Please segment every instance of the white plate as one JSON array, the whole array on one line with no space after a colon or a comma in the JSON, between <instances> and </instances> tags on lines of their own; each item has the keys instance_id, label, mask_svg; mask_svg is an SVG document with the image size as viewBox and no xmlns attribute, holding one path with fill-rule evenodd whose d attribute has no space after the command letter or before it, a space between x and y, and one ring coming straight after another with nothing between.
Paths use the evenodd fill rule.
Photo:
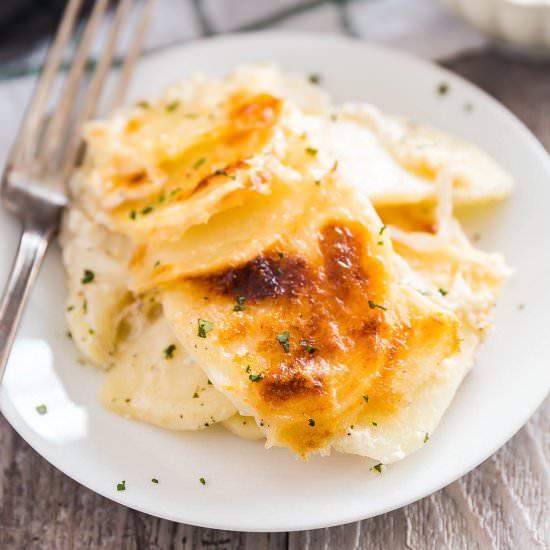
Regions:
<instances>
[{"instance_id":1,"label":"white plate","mask_svg":"<svg viewBox=\"0 0 550 550\"><path fill-rule=\"evenodd\" d=\"M547 394L550 383L548 326L550 263L546 240L550 232L550 163L542 147L516 118L480 90L436 66L405 55L331 35L279 33L261 33L211 39L157 53L141 61L131 97L146 97L174 80L199 70L220 76L242 62L273 60L290 70L321 74L323 83L337 101L358 100L371 101L386 110L435 124L483 146L513 174L518 184L514 196L504 203L471 212L465 223L469 234L481 233L480 247L503 252L517 272L500 299L495 330L482 349L478 363L468 376L429 444L411 457L390 467L381 475L369 473L369 460L335 453L327 458L314 457L306 464L283 449L265 450L261 442L243 441L218 428L196 433L173 433L121 418L102 409L95 398L103 375L93 368L80 366L72 342L66 338L63 308L63 276L58 249L50 251L15 346L1 393L1 409L10 423L34 449L63 472L96 492L138 510L180 522L216 528L256 531L308 529L349 522L387 512L430 494L463 475L496 451L522 426ZM0 259L0 275L7 273L17 234L17 226L1 213L2 252ZM449 93L442 97L435 92L441 81L449 83ZM34 407L45 402L49 413L40 417ZM125 479L127 491L117 492L116 483ZM198 481L201 476L208 480L205 487Z\"/></svg>"}]
</instances>

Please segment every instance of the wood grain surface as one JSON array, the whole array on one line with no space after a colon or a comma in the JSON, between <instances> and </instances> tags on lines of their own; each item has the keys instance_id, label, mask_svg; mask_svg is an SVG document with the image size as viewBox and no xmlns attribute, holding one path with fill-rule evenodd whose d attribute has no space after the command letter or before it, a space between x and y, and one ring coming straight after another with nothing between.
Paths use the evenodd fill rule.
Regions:
<instances>
[{"instance_id":1,"label":"wood grain surface","mask_svg":"<svg viewBox=\"0 0 550 550\"><path fill-rule=\"evenodd\" d=\"M234 550L370 549L504 549L525 550L550 548L550 399L545 403L523 429L499 451L474 471L437 493L404 508L369 520L334 528L292 533L235 533L191 527L162 520L125 508L89 491L56 470L30 448L0 416L0 549L175 549ZM479 85L517 114L534 132L548 149L550 145L550 66L533 65L503 57L491 51L481 51L449 61L444 64Z\"/></svg>"}]
</instances>

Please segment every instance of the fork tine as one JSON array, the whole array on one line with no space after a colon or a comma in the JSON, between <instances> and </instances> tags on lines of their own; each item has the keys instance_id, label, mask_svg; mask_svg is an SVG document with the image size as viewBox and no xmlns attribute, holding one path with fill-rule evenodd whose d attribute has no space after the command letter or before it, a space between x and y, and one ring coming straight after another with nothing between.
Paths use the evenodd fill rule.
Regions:
<instances>
[{"instance_id":1,"label":"fork tine","mask_svg":"<svg viewBox=\"0 0 550 550\"><path fill-rule=\"evenodd\" d=\"M114 18L107 41L107 44L96 67L89 86L84 98L82 106L78 113L77 118L74 124L71 128L71 138L66 151L63 156L61 171L64 175L72 166L76 157L81 139L81 130L84 122L91 117L94 113L101 97L101 91L110 69L114 57L122 23L127 15L133 0L120 0Z\"/></svg>"},{"instance_id":2,"label":"fork tine","mask_svg":"<svg viewBox=\"0 0 550 550\"><path fill-rule=\"evenodd\" d=\"M60 97L55 110L49 122L38 154L43 158L47 158L50 166L56 159L53 153L62 141L74 106L74 100L81 78L84 73L93 37L100 25L108 5L108 0L96 0L93 10L87 23L80 43L75 54Z\"/></svg>"},{"instance_id":3,"label":"fork tine","mask_svg":"<svg viewBox=\"0 0 550 550\"><path fill-rule=\"evenodd\" d=\"M133 42L130 46L121 71L116 89L112 96L109 106L108 111L111 112L122 103L135 65L140 53L147 30L148 25L152 15L156 0L145 0L141 18L138 25L136 33L134 37Z\"/></svg>"},{"instance_id":4,"label":"fork tine","mask_svg":"<svg viewBox=\"0 0 550 550\"><path fill-rule=\"evenodd\" d=\"M37 130L44 117L45 111L53 83L61 63L65 48L72 35L73 29L83 0L70 0L64 12L58 31L50 48L43 68L39 77L31 99L22 122L7 164L11 165L24 163L26 157L32 155L36 145Z\"/></svg>"}]
</instances>

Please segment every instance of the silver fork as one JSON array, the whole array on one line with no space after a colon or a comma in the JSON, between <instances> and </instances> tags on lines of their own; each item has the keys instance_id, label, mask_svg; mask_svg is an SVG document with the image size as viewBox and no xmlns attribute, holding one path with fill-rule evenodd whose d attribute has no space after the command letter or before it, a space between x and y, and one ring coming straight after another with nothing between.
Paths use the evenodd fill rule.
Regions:
<instances>
[{"instance_id":1,"label":"silver fork","mask_svg":"<svg viewBox=\"0 0 550 550\"><path fill-rule=\"evenodd\" d=\"M14 144L9 156L0 185L0 199L3 205L20 219L22 230L20 244L0 304L0 383L23 311L48 246L59 226L63 209L67 203L67 182L82 149L80 134L84 122L96 113L108 73L113 61L118 40L134 0L120 0L112 17L107 37L84 94L78 97L94 38L107 16L109 0L96 0L82 33L69 69L64 74L62 68L63 56L76 31L78 16L82 7L82 0L69 0ZM109 107L114 108L122 101L136 61L140 53L148 22L151 17L155 0L143 0L138 8L140 12L113 92L109 99ZM48 107L55 84L60 76L65 78L55 110L49 112Z\"/></svg>"}]
</instances>

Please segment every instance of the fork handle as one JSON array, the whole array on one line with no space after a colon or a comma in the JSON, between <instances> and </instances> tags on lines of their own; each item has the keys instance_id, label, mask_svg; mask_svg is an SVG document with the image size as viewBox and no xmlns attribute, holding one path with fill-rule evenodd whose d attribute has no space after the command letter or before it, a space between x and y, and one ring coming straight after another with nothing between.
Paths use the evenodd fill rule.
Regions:
<instances>
[{"instance_id":1,"label":"fork handle","mask_svg":"<svg viewBox=\"0 0 550 550\"><path fill-rule=\"evenodd\" d=\"M0 381L1 383L7 362L24 309L53 233L53 228L36 227L24 225L17 252L4 292L0 301Z\"/></svg>"}]
</instances>

